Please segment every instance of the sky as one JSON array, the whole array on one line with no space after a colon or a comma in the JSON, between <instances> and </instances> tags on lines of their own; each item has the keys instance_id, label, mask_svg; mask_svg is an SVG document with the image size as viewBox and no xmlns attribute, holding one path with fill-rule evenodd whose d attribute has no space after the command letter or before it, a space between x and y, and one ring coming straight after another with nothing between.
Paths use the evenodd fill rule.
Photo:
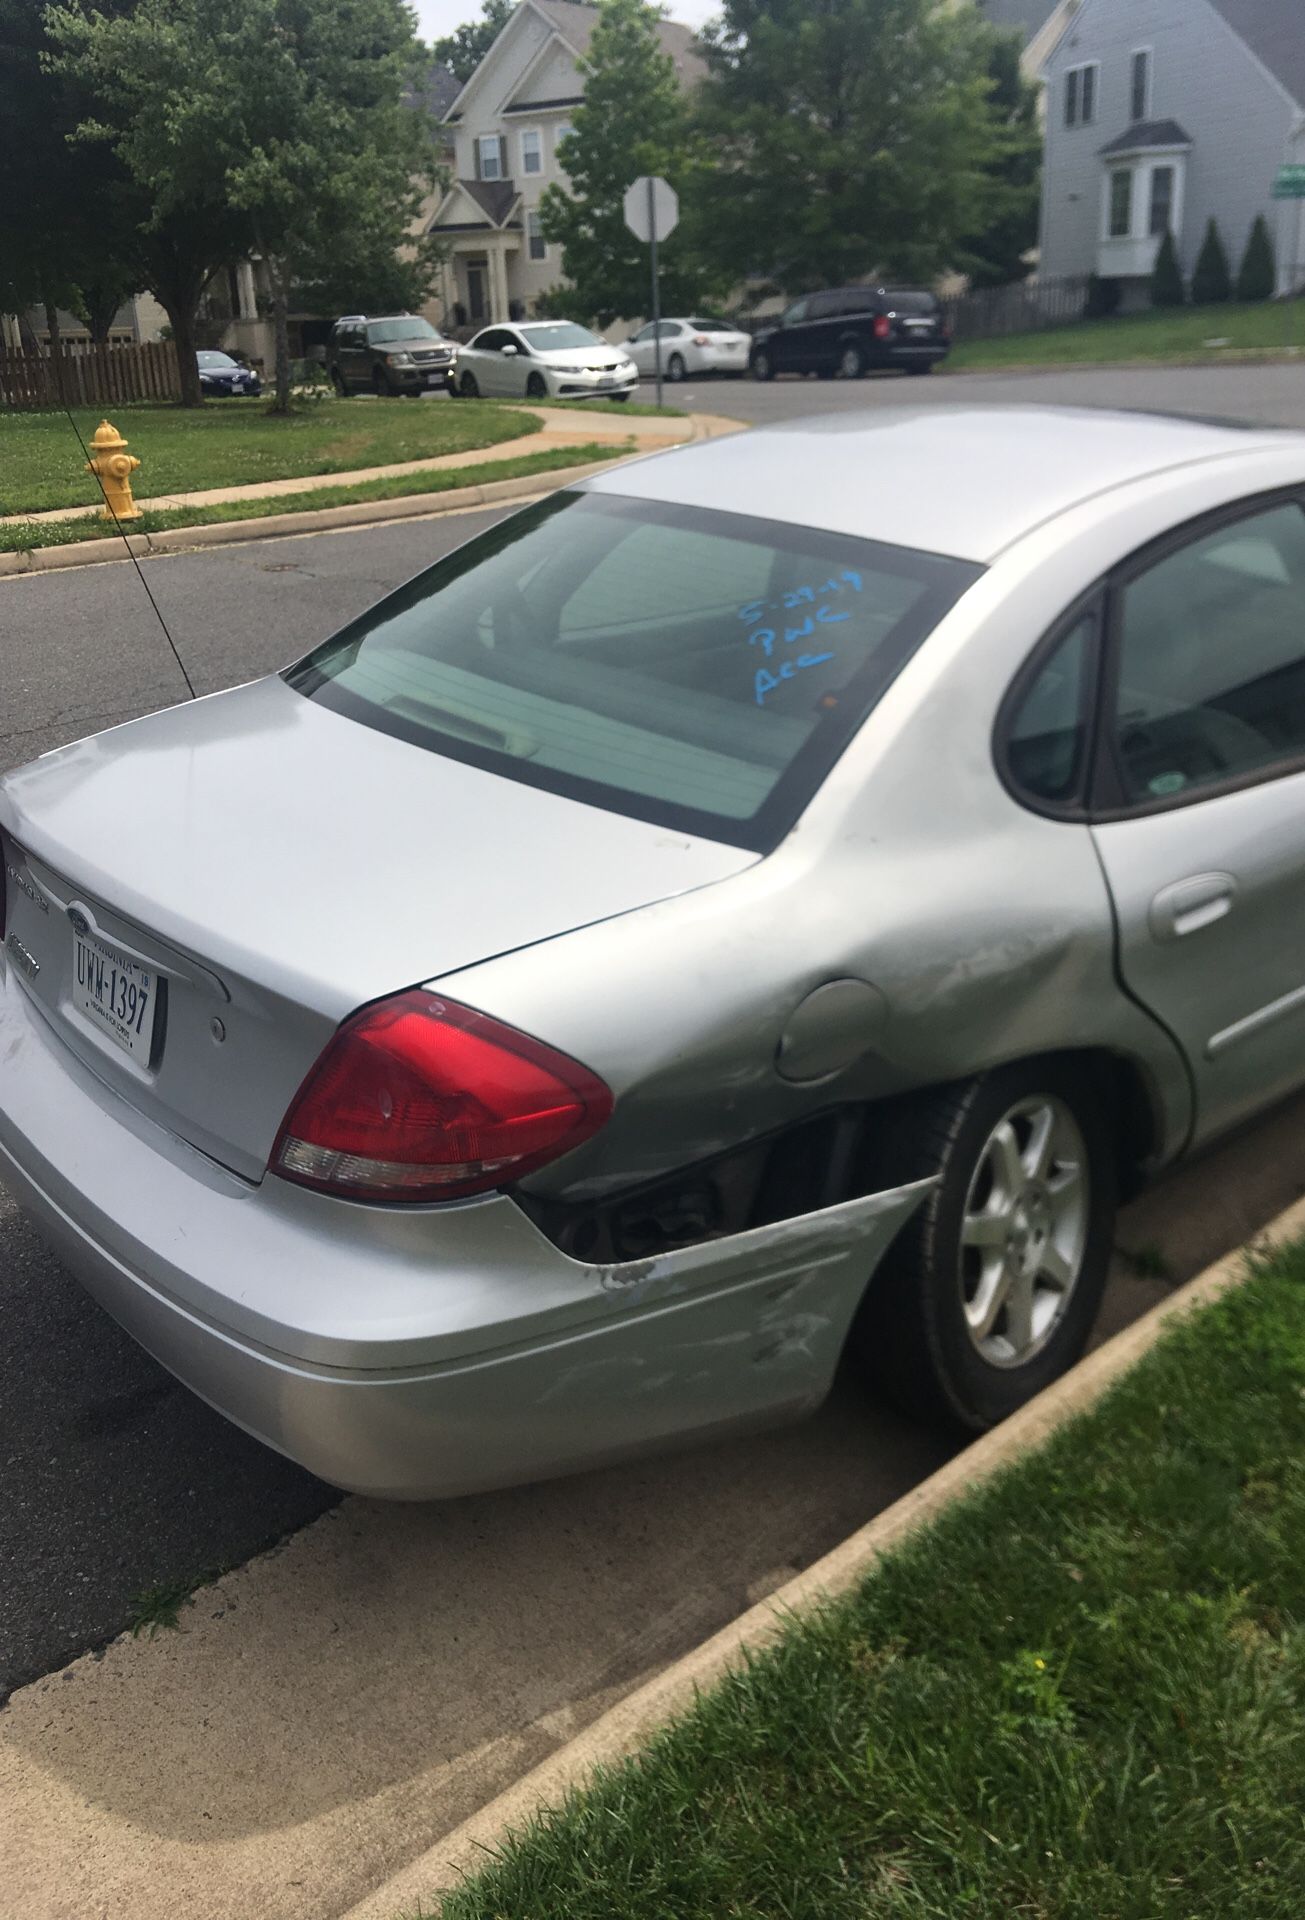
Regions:
<instances>
[{"instance_id":1,"label":"sky","mask_svg":"<svg viewBox=\"0 0 1305 1920\"><path fill-rule=\"evenodd\" d=\"M480 0L412 0L419 20L419 29L425 39L430 41L448 34L464 22L476 19L480 11ZM718 0L672 0L669 9L670 17L695 27L700 26L719 9Z\"/></svg>"}]
</instances>

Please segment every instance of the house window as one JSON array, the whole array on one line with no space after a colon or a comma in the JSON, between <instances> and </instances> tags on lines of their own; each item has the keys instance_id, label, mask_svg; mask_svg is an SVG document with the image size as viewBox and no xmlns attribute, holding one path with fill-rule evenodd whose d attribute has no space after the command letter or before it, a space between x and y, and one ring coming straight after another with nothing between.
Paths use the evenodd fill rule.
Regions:
<instances>
[{"instance_id":1,"label":"house window","mask_svg":"<svg viewBox=\"0 0 1305 1920\"><path fill-rule=\"evenodd\" d=\"M1095 123L1098 85L1098 63L1092 62L1068 69L1065 76L1064 121L1065 127L1086 126Z\"/></svg>"},{"instance_id":2,"label":"house window","mask_svg":"<svg viewBox=\"0 0 1305 1920\"><path fill-rule=\"evenodd\" d=\"M524 175L540 175L543 171L543 149L541 133L535 129L521 131L521 151L522 171Z\"/></svg>"},{"instance_id":3,"label":"house window","mask_svg":"<svg viewBox=\"0 0 1305 1920\"><path fill-rule=\"evenodd\" d=\"M1133 123L1143 122L1148 118L1151 92L1151 49L1140 49L1133 53L1131 63L1131 118Z\"/></svg>"},{"instance_id":4,"label":"house window","mask_svg":"<svg viewBox=\"0 0 1305 1920\"><path fill-rule=\"evenodd\" d=\"M1150 236L1161 236L1172 230L1175 180L1175 168L1170 165L1161 165L1153 168L1151 175L1149 229Z\"/></svg>"},{"instance_id":5,"label":"house window","mask_svg":"<svg viewBox=\"0 0 1305 1920\"><path fill-rule=\"evenodd\" d=\"M496 181L503 177L501 144L499 135L484 135L477 139L477 178L487 181Z\"/></svg>"},{"instance_id":6,"label":"house window","mask_svg":"<svg viewBox=\"0 0 1305 1920\"><path fill-rule=\"evenodd\" d=\"M547 257L547 248L540 214L533 210L527 213L527 228L529 256L532 261L544 261Z\"/></svg>"},{"instance_id":7,"label":"house window","mask_svg":"<svg viewBox=\"0 0 1305 1920\"><path fill-rule=\"evenodd\" d=\"M1113 239L1130 237L1132 222L1133 186L1132 169L1115 169L1110 175L1108 236Z\"/></svg>"},{"instance_id":8,"label":"house window","mask_svg":"<svg viewBox=\"0 0 1305 1920\"><path fill-rule=\"evenodd\" d=\"M575 129L569 124L564 124L557 128L554 135L554 152L557 153L563 141L570 137Z\"/></svg>"}]
</instances>

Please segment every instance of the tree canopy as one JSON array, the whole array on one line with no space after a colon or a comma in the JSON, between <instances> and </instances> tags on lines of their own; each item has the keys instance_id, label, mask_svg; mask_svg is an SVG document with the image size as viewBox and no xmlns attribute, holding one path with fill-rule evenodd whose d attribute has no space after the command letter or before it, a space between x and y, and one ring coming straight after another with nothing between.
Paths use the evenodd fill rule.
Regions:
<instances>
[{"instance_id":1,"label":"tree canopy","mask_svg":"<svg viewBox=\"0 0 1305 1920\"><path fill-rule=\"evenodd\" d=\"M712 76L699 94L700 121L717 154L711 189L714 226L725 263L736 278L762 278L793 291L881 272L914 280L932 279L1003 218L1015 217L1019 239L1023 186L1002 174L1025 149L1027 104L1021 96L1003 103L994 87L995 35L972 7L944 11L931 0L723 0L722 19L703 33Z\"/></svg>"},{"instance_id":2,"label":"tree canopy","mask_svg":"<svg viewBox=\"0 0 1305 1920\"><path fill-rule=\"evenodd\" d=\"M431 49L434 59L449 67L459 81L465 85L514 10L518 0L484 0L480 17L457 28L453 33L435 41Z\"/></svg>"},{"instance_id":3,"label":"tree canopy","mask_svg":"<svg viewBox=\"0 0 1305 1920\"><path fill-rule=\"evenodd\" d=\"M116 16L67 4L51 6L46 15L58 73L84 87L96 103L80 124L80 137L107 152L146 202L145 239L194 235L199 259L174 287L155 284L174 328L185 379L193 355L195 307L212 268L249 250L262 254L271 278L277 327L277 401L288 404L289 362L285 321L288 283L329 276L342 260L399 256L420 203L422 177L432 171L433 151L425 121L402 97L417 49L405 0L135 0ZM429 282L429 263L414 261L412 291Z\"/></svg>"}]
</instances>

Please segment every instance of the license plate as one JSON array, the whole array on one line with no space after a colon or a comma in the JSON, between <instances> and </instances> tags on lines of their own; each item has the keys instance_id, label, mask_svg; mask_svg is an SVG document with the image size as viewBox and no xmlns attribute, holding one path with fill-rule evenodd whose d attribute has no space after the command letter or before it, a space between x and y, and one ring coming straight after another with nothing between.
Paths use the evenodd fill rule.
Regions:
<instances>
[{"instance_id":1,"label":"license plate","mask_svg":"<svg viewBox=\"0 0 1305 1920\"><path fill-rule=\"evenodd\" d=\"M428 373L426 377L426 384L433 387L445 383L446 377L446 371Z\"/></svg>"},{"instance_id":2,"label":"license plate","mask_svg":"<svg viewBox=\"0 0 1305 1920\"><path fill-rule=\"evenodd\" d=\"M934 323L928 320L907 320L904 325L912 333L932 332Z\"/></svg>"},{"instance_id":3,"label":"license plate","mask_svg":"<svg viewBox=\"0 0 1305 1920\"><path fill-rule=\"evenodd\" d=\"M157 979L154 974L107 943L74 930L73 1000L76 1007L130 1056L148 1065L153 1039Z\"/></svg>"},{"instance_id":4,"label":"license plate","mask_svg":"<svg viewBox=\"0 0 1305 1920\"><path fill-rule=\"evenodd\" d=\"M614 377L601 377L597 382L599 389L609 389L615 387L616 381Z\"/></svg>"}]
</instances>

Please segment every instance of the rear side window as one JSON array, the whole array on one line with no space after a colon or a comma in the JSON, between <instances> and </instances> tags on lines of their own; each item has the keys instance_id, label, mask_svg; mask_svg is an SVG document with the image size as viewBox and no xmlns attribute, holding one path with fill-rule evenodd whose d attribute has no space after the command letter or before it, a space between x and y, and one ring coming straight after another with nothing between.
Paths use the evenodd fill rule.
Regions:
<instances>
[{"instance_id":1,"label":"rear side window","mask_svg":"<svg viewBox=\"0 0 1305 1920\"><path fill-rule=\"evenodd\" d=\"M1017 786L1036 801L1064 806L1079 797L1087 749L1088 715L1088 677L1097 623L1095 611L1077 620L1043 658L1011 710L1005 729L1005 753L1010 776Z\"/></svg>"},{"instance_id":2,"label":"rear side window","mask_svg":"<svg viewBox=\"0 0 1305 1920\"><path fill-rule=\"evenodd\" d=\"M1290 502L1224 526L1158 561L1123 588L1120 615L1118 681L1111 723L1111 745L1127 803L1144 804L1175 798L1196 788L1250 775L1305 756L1305 511Z\"/></svg>"},{"instance_id":3,"label":"rear side window","mask_svg":"<svg viewBox=\"0 0 1305 1920\"><path fill-rule=\"evenodd\" d=\"M910 654L981 570L961 561L746 517L598 494L562 493L491 530L390 597L286 676L300 692L414 744L616 810L762 851L777 843Z\"/></svg>"}]
</instances>

